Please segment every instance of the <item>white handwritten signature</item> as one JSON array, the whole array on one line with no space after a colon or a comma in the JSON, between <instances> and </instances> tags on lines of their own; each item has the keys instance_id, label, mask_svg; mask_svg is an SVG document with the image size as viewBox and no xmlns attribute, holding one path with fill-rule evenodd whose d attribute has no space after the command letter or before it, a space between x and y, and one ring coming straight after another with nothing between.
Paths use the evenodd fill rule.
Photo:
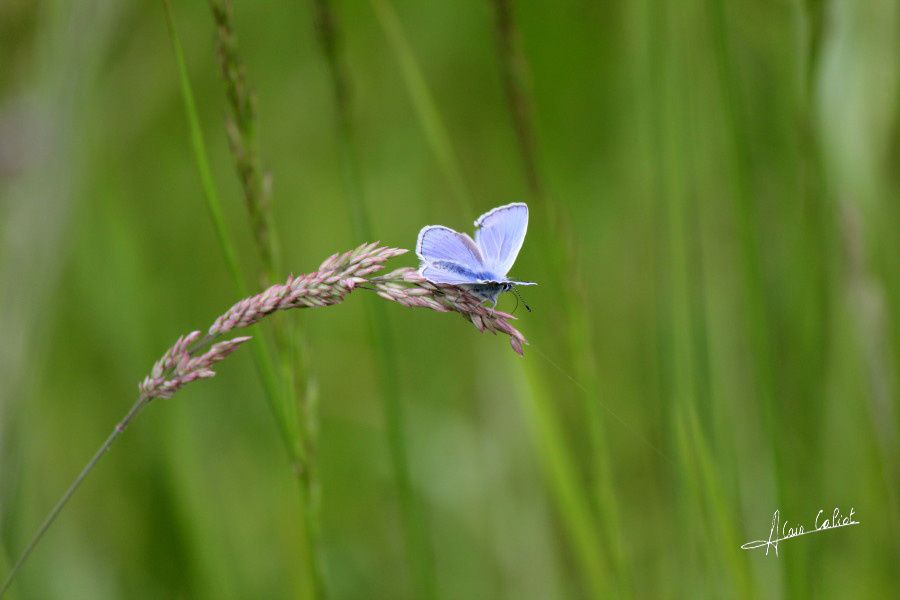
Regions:
<instances>
[{"instance_id":1,"label":"white handwritten signature","mask_svg":"<svg viewBox=\"0 0 900 600\"><path fill-rule=\"evenodd\" d=\"M814 521L814 529L807 530L803 525L799 524L789 527L789 521L780 522L780 513L777 509L773 514L772 525L768 539L750 541L740 547L745 550L749 550L764 547L768 556L770 548L774 548L777 557L779 542L808 534L860 524L860 522L854 519L855 510L852 506L847 517L842 514L837 506L830 517L823 518L824 509L819 510Z\"/></svg>"}]
</instances>

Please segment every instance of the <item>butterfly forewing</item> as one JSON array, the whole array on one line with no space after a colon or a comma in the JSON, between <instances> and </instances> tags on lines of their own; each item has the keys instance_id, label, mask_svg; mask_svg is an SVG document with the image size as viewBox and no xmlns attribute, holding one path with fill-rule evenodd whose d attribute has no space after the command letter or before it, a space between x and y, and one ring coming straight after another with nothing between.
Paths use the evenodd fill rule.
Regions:
<instances>
[{"instance_id":1,"label":"butterfly forewing","mask_svg":"<svg viewBox=\"0 0 900 600\"><path fill-rule=\"evenodd\" d=\"M475 237L485 267L499 279L504 279L514 263L523 243L527 228L528 220L528 209L525 203L514 203L495 208L481 216L475 223L476 228Z\"/></svg>"},{"instance_id":2,"label":"butterfly forewing","mask_svg":"<svg viewBox=\"0 0 900 600\"><path fill-rule=\"evenodd\" d=\"M416 250L418 257L425 263L432 264L441 261L449 261L477 271L483 270L483 262L481 253L477 245L468 235L457 232L444 226L433 225L424 227L419 233Z\"/></svg>"}]
</instances>

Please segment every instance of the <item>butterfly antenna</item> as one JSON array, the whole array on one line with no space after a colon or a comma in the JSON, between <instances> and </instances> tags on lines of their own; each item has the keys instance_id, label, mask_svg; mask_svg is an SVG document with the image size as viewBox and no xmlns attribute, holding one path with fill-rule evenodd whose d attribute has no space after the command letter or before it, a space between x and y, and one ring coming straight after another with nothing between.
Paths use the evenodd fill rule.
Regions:
<instances>
[{"instance_id":1,"label":"butterfly antenna","mask_svg":"<svg viewBox=\"0 0 900 600\"><path fill-rule=\"evenodd\" d=\"M528 312L533 312L531 307L527 303L521 295L517 288L513 287L512 290L517 298L517 307L518 305L518 301L522 302Z\"/></svg>"},{"instance_id":2,"label":"butterfly antenna","mask_svg":"<svg viewBox=\"0 0 900 600\"><path fill-rule=\"evenodd\" d=\"M510 314L514 315L515 314L520 302L519 299L518 295L516 293L516 304Z\"/></svg>"}]
</instances>

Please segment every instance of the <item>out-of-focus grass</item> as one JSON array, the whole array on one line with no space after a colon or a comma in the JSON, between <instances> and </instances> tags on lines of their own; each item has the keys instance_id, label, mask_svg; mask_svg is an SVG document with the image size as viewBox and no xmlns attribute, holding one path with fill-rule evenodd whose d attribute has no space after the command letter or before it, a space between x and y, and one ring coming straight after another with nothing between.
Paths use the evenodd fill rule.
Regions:
<instances>
[{"instance_id":1,"label":"out-of-focus grass","mask_svg":"<svg viewBox=\"0 0 900 600\"><path fill-rule=\"evenodd\" d=\"M320 531L314 444L312 439L318 426L310 409L309 387L303 373L297 373L300 361L298 345L304 341L284 332L284 327L275 333L283 376L280 382L276 380L274 362L261 328L257 327L255 333L258 339L251 345L254 359L269 407L280 430L285 449L291 463L290 470L297 481L299 509L303 519L304 558L303 581L306 597L316 598L324 596L319 537ZM237 261L232 237L222 217L222 203L211 170L181 43L174 21L170 0L162 0L166 24L173 50L190 134L191 144L206 206L229 272L239 295L246 298L248 289ZM254 171L250 185L242 181L250 224L261 259L263 276L261 280L274 283L274 265L278 264L271 212L262 196L262 175L255 145L255 115L247 115L228 132L230 148L240 173L242 162ZM221 36L216 50L225 53ZM232 18L229 6L223 14L225 19ZM216 22L217 28L228 26L229 22ZM233 84L225 73L226 86ZM236 48L232 47L232 61L236 55ZM252 156L240 157L249 152Z\"/></svg>"},{"instance_id":2,"label":"out-of-focus grass","mask_svg":"<svg viewBox=\"0 0 900 600\"><path fill-rule=\"evenodd\" d=\"M412 486L427 520L438 597L583 598L624 572L635 596L884 597L897 587L898 524L897 409L900 273L897 257L897 9L890 3L649 2L514 4L515 15L530 70L542 189L553 210L572 216L569 238L535 217L513 274L538 281L518 324L533 343L518 365L502 340L476 335L455 318L388 307L392 350L367 334L365 297L303 320L320 402L321 529L325 584L333 598L411 598L410 568L379 391L384 351L396 362L406 417ZM236 298L201 199L159 3L117 4L82 0L73 4L12 2L0 6L0 300L0 329L4 336L0 394L0 563L10 563L53 502L125 410L139 378L179 333L207 322ZM146 411L94 473L38 549L16 585L16 597L293 597L302 590L303 524L276 426L267 413L250 357L237 354L220 368L220 375ZM441 223L464 230L483 209L531 195L501 78L491 2L443 3L391 2L421 79L410 76L369 3L338 4L347 77L352 83L358 187L365 190L372 234L386 243L411 247L422 224ZM235 4L242 53L260 98L258 136L274 179L283 268L297 272L315 268L306 260L357 243L334 123L334 97L309 3ZM178 6L178 22L210 163L240 269L251 273L256 255L222 125L224 106L207 6ZM612 475L624 570L607 563L609 515L589 501L593 449L579 386L582 363L597 373ZM855 509L862 526L786 541L777 558L737 547L767 534L773 511L803 524L836 505ZM593 349L573 356L566 328L579 321L567 299L565 244L582 279ZM559 488L541 472L555 457L538 427L548 425L569 451L562 463L582 517L573 521L559 510ZM420 115L437 114L448 162ZM533 407L552 410L553 421L537 421ZM591 578L593 552L603 566Z\"/></svg>"},{"instance_id":3,"label":"out-of-focus grass","mask_svg":"<svg viewBox=\"0 0 900 600\"><path fill-rule=\"evenodd\" d=\"M384 413L388 449L398 493L398 501L414 595L419 598L434 598L437 592L428 520L423 510L421 499L414 488L411 471L405 403L407 399L401 386L395 336L390 324L388 313L380 303L369 303L367 307L368 327L373 348L379 349L374 355ZM317 0L314 5L316 13L316 29L332 87L333 111L344 197L351 217L353 235L360 239L374 239L369 211L365 199L364 184L359 164L359 149L354 121L353 84L347 72L343 55L344 51L340 18L329 0Z\"/></svg>"},{"instance_id":4,"label":"out-of-focus grass","mask_svg":"<svg viewBox=\"0 0 900 600\"><path fill-rule=\"evenodd\" d=\"M572 550L584 575L586 585L593 597L602 598L615 588L606 562L617 559L604 555L598 528L591 513L591 497L578 480L571 456L571 448L562 435L550 397L534 363L529 363L524 373L531 376L530 384L521 395L525 409L529 413L538 449L543 456L547 480L552 491ZM458 190L469 189L462 181L460 164L447 133L447 128L400 22L389 0L375 0L372 4L403 71L405 84L433 154L441 165L446 179ZM547 200L537 191L536 159L529 148L521 152L532 174L527 179L538 218L543 217L551 230L561 231L553 220L545 218L553 212L546 209ZM516 121L520 149L528 144L524 132L526 115L515 112L516 107L525 101L523 89L506 90ZM607 477L606 464L599 464L606 455L597 447L602 441L590 439L595 448L590 461L595 471ZM590 408L587 412L587 430L589 439L601 434L598 412ZM570 320L583 323L583 307L576 303L565 303ZM608 478L599 480L601 498L610 498L614 495L602 485L610 483ZM580 350L590 362L592 353L590 347L573 345L573 355ZM609 554L612 548L618 549L619 540L612 536L613 541L605 547ZM501 52L499 58L502 64L510 63L514 58ZM615 511L608 509L602 512L609 519L615 519ZM511 15L506 15L509 20L503 25L510 30L514 26ZM606 531L618 532L617 523L609 523ZM591 389L585 390L593 397L598 387L591 383ZM545 282L550 283L562 279L558 277ZM589 405L597 401L591 396ZM502 30L500 35L510 35Z\"/></svg>"}]
</instances>

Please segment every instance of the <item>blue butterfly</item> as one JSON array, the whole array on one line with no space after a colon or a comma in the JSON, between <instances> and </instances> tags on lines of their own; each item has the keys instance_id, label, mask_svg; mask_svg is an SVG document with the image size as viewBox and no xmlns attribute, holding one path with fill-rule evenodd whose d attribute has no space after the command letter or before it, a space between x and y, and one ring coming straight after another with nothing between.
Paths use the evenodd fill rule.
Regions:
<instances>
[{"instance_id":1,"label":"blue butterfly","mask_svg":"<svg viewBox=\"0 0 900 600\"><path fill-rule=\"evenodd\" d=\"M513 203L497 207L481 215L474 223L476 228L474 240L468 235L440 225L430 225L422 228L418 236L416 252L421 261L419 272L424 278L433 283L457 285L469 290L477 296L496 305L499 294L510 290L517 285L536 285L536 283L510 280L507 276L523 244L528 222L528 206L524 203Z\"/></svg>"}]
</instances>

